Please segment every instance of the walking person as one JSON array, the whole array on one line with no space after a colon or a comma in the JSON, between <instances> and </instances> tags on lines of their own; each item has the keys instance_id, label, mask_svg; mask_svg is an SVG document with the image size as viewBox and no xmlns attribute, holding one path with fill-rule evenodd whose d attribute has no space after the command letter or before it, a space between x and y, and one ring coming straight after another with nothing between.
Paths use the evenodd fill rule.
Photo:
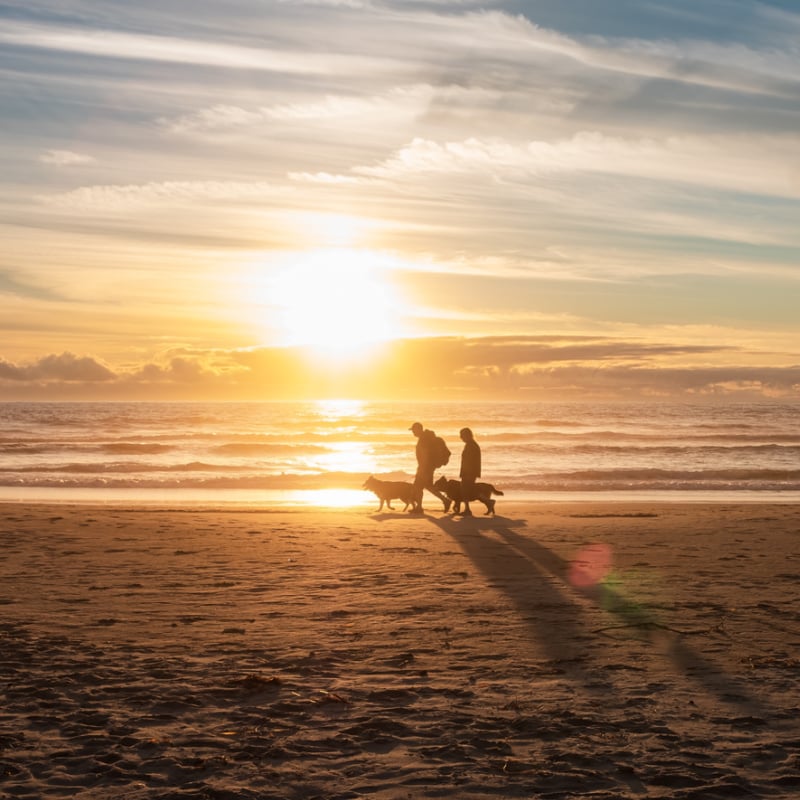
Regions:
<instances>
[{"instance_id":1,"label":"walking person","mask_svg":"<svg viewBox=\"0 0 800 800\"><path fill-rule=\"evenodd\" d=\"M434 487L434 472L436 468L442 465L442 457L439 452L440 448L439 441L446 451L446 444L431 430L425 429L421 423L415 422L410 428L417 440L415 451L417 466L414 482L414 491L416 503L415 513L423 513L422 503L423 491L426 489L437 497L442 502L445 513L449 510L452 501ZM449 458L449 450L446 454Z\"/></svg>"},{"instance_id":2,"label":"walking person","mask_svg":"<svg viewBox=\"0 0 800 800\"><path fill-rule=\"evenodd\" d=\"M465 427L460 430L460 438L465 444L462 452L460 469L461 487L461 495L464 505L463 516L472 516L469 504L470 500L476 499L475 492L475 485L477 478L481 477L481 450L470 428Z\"/></svg>"}]
</instances>

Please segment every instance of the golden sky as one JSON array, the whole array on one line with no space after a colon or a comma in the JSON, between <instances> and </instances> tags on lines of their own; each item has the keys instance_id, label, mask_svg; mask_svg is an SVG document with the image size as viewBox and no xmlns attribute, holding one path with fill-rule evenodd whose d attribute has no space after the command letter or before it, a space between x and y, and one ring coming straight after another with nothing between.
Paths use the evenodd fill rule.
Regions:
<instances>
[{"instance_id":1,"label":"golden sky","mask_svg":"<svg viewBox=\"0 0 800 800\"><path fill-rule=\"evenodd\" d=\"M0 158L0 399L269 399L318 396L555 398L792 397L800 396L800 279L800 9L791 0L729 0L678 0L662 2L551 0L291 0L188 5L174 0L110 4L93 0L63 0L59 5L13 0L0 9L1 145Z\"/></svg>"}]
</instances>

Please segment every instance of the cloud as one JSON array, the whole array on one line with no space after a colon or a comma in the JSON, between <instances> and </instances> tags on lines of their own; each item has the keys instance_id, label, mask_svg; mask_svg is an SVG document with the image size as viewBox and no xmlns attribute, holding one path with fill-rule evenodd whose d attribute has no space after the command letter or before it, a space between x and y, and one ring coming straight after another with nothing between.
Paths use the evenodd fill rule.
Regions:
<instances>
[{"instance_id":1,"label":"cloud","mask_svg":"<svg viewBox=\"0 0 800 800\"><path fill-rule=\"evenodd\" d=\"M641 80L660 79L712 88L796 97L798 83L796 77L800 63L800 55L790 43L761 50L739 43L681 39L677 40L594 36L581 38L569 36L539 26L522 15L513 15L500 11L480 11L453 18L451 26L430 26L441 33L440 47L449 43L451 55L465 45L465 34L473 33L472 54L479 60L516 64L519 69L536 63L547 66L542 57L561 57L594 72L601 71L616 80L623 76Z\"/></svg>"},{"instance_id":2,"label":"cloud","mask_svg":"<svg viewBox=\"0 0 800 800\"><path fill-rule=\"evenodd\" d=\"M0 34L0 42L17 46L108 58L203 66L219 69L257 70L296 76L346 75L354 79L447 72L483 77L489 82L502 75L511 84L545 84L544 75L564 79L570 70L582 72L601 82L627 77L642 81L661 79L683 84L788 97L796 96L799 55L789 44L761 50L738 43L592 36L573 37L541 26L524 16L497 10L460 11L458 3L439 12L423 7L406 7L403 14L384 6L351 2L314 2L314 6L323 16L318 25L338 26L342 36L335 42L321 38L303 15L305 3L282 3L288 14L272 13L268 48L255 44L244 43L239 29L235 35L226 27L227 19L219 19L217 40L74 27L6 19Z\"/></svg>"},{"instance_id":3,"label":"cloud","mask_svg":"<svg viewBox=\"0 0 800 800\"><path fill-rule=\"evenodd\" d=\"M18 386L14 396L24 397L26 389L36 397L74 396L131 399L292 399L353 395L381 399L452 397L619 399L650 397L695 398L709 396L796 397L800 383L800 366L690 365L694 357L736 356L736 349L712 344L689 345L643 342L585 336L470 337L446 337L402 340L386 344L373 360L354 365L327 362L304 348L251 348L230 350L190 348L170 349L148 363L112 369L89 356L79 357L69 353L47 356L27 366L0 360L0 387Z\"/></svg>"},{"instance_id":4,"label":"cloud","mask_svg":"<svg viewBox=\"0 0 800 800\"><path fill-rule=\"evenodd\" d=\"M112 59L130 59L180 64L192 64L227 69L260 70L290 74L329 75L335 73L352 73L364 69L377 69L380 60L332 53L272 48L259 48L213 41L95 29L91 30L5 20L0 33L0 41L14 46L84 54Z\"/></svg>"},{"instance_id":5,"label":"cloud","mask_svg":"<svg viewBox=\"0 0 800 800\"><path fill-rule=\"evenodd\" d=\"M44 152L39 156L39 162L59 166L72 166L85 164L94 162L94 158L88 155L65 150L52 149Z\"/></svg>"},{"instance_id":6,"label":"cloud","mask_svg":"<svg viewBox=\"0 0 800 800\"><path fill-rule=\"evenodd\" d=\"M268 107L247 108L221 104L200 110L173 120L162 120L162 124L174 133L186 133L240 130L267 124L271 121L293 121L304 122L334 120L363 120L366 115L374 114L380 110L381 104L367 99L329 96L317 102L285 104Z\"/></svg>"},{"instance_id":7,"label":"cloud","mask_svg":"<svg viewBox=\"0 0 800 800\"><path fill-rule=\"evenodd\" d=\"M306 7L340 7L358 9L365 9L371 6L370 0L278 0L282 5L286 5Z\"/></svg>"},{"instance_id":8,"label":"cloud","mask_svg":"<svg viewBox=\"0 0 800 800\"><path fill-rule=\"evenodd\" d=\"M355 174L387 180L397 180L413 176L470 174L517 181L538 176L571 173L606 174L673 183L677 182L745 192L755 192L795 198L800 197L800 185L787 173L786 164L792 163L800 143L800 137L739 136L671 137L663 139L610 136L596 131L581 131L568 138L553 141L533 140L521 145L501 139L484 140L475 138L443 143L418 137L379 165L354 167Z\"/></svg>"},{"instance_id":9,"label":"cloud","mask_svg":"<svg viewBox=\"0 0 800 800\"><path fill-rule=\"evenodd\" d=\"M226 129L248 127L264 121L266 117L263 109L259 108L254 110L225 104L220 104L207 108L201 109L174 119L162 119L161 124L174 133L189 133L195 131Z\"/></svg>"},{"instance_id":10,"label":"cloud","mask_svg":"<svg viewBox=\"0 0 800 800\"><path fill-rule=\"evenodd\" d=\"M345 175L333 174L326 172L309 173L307 172L290 172L288 176L290 180L303 183L327 185L350 186L367 185L371 183L376 183L375 179Z\"/></svg>"},{"instance_id":11,"label":"cloud","mask_svg":"<svg viewBox=\"0 0 800 800\"><path fill-rule=\"evenodd\" d=\"M424 112L436 97L446 97L452 102L485 96L485 92L477 91L472 92L461 87L437 87L427 84L414 84L392 87L385 92L347 95L327 93L318 99L303 102L295 101L281 102L266 106L245 106L226 104L218 104L191 112L172 119L161 119L161 125L171 132L185 134L259 129L274 122L310 124L338 123L344 125L356 124L360 128L376 124L384 127L389 119L412 119Z\"/></svg>"},{"instance_id":12,"label":"cloud","mask_svg":"<svg viewBox=\"0 0 800 800\"><path fill-rule=\"evenodd\" d=\"M249 201L265 200L285 190L265 182L207 181L167 181L142 184L85 186L62 194L41 195L38 199L44 204L62 209L81 210L87 209L114 212L125 211L134 208L204 202Z\"/></svg>"},{"instance_id":13,"label":"cloud","mask_svg":"<svg viewBox=\"0 0 800 800\"><path fill-rule=\"evenodd\" d=\"M48 382L87 383L91 384L112 381L117 377L113 371L95 359L87 356L80 357L68 352L57 355L55 354L48 355L30 364L19 365L0 359L0 380L31 383Z\"/></svg>"},{"instance_id":14,"label":"cloud","mask_svg":"<svg viewBox=\"0 0 800 800\"><path fill-rule=\"evenodd\" d=\"M126 382L151 384L168 383L195 384L222 379L230 379L248 371L248 367L237 360L237 351L197 350L186 348L169 349L161 354L157 363L148 363L128 372L120 373L119 377Z\"/></svg>"},{"instance_id":15,"label":"cloud","mask_svg":"<svg viewBox=\"0 0 800 800\"><path fill-rule=\"evenodd\" d=\"M709 398L771 399L795 399L800 391L800 366L780 367L700 367L646 368L639 366L621 366L592 369L582 366L556 368L529 373L527 383L519 386L520 392L528 392L537 397L556 397L620 399L663 398L686 400Z\"/></svg>"},{"instance_id":16,"label":"cloud","mask_svg":"<svg viewBox=\"0 0 800 800\"><path fill-rule=\"evenodd\" d=\"M9 294L21 298L34 298L44 300L60 300L64 298L55 291L36 284L32 281L27 280L16 271L6 270L0 266L0 294ZM41 281L41 277L37 275L39 284Z\"/></svg>"}]
</instances>

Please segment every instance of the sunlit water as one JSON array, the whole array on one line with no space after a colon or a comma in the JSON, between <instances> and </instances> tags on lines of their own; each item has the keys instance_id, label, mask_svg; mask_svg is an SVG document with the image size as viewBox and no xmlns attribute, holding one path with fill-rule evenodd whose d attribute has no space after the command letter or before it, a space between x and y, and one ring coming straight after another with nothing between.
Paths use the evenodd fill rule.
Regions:
<instances>
[{"instance_id":1,"label":"sunlit water","mask_svg":"<svg viewBox=\"0 0 800 800\"><path fill-rule=\"evenodd\" d=\"M414 437L407 428L417 419L444 436L454 454L440 474L457 478L461 445L457 430L468 424L483 449L484 479L505 491L507 499L659 498L664 499L800 499L800 402L726 405L498 403L398 404L334 401L317 403L0 403L0 499L152 503L312 504L333 507L373 504L374 497L360 489L367 475L406 481L414 475Z\"/></svg>"}]
</instances>

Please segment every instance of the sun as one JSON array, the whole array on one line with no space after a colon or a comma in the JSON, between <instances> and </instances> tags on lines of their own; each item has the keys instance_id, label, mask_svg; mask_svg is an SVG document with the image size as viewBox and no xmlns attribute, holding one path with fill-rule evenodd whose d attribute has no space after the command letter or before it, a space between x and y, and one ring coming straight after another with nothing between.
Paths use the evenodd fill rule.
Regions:
<instances>
[{"instance_id":1,"label":"sun","mask_svg":"<svg viewBox=\"0 0 800 800\"><path fill-rule=\"evenodd\" d=\"M270 304L276 317L270 322L280 330L284 344L308 346L331 355L352 355L375 343L399 337L402 333L399 318L400 300L390 281L387 269L374 254L350 248L329 248L304 254L282 268L271 283Z\"/></svg>"}]
</instances>

